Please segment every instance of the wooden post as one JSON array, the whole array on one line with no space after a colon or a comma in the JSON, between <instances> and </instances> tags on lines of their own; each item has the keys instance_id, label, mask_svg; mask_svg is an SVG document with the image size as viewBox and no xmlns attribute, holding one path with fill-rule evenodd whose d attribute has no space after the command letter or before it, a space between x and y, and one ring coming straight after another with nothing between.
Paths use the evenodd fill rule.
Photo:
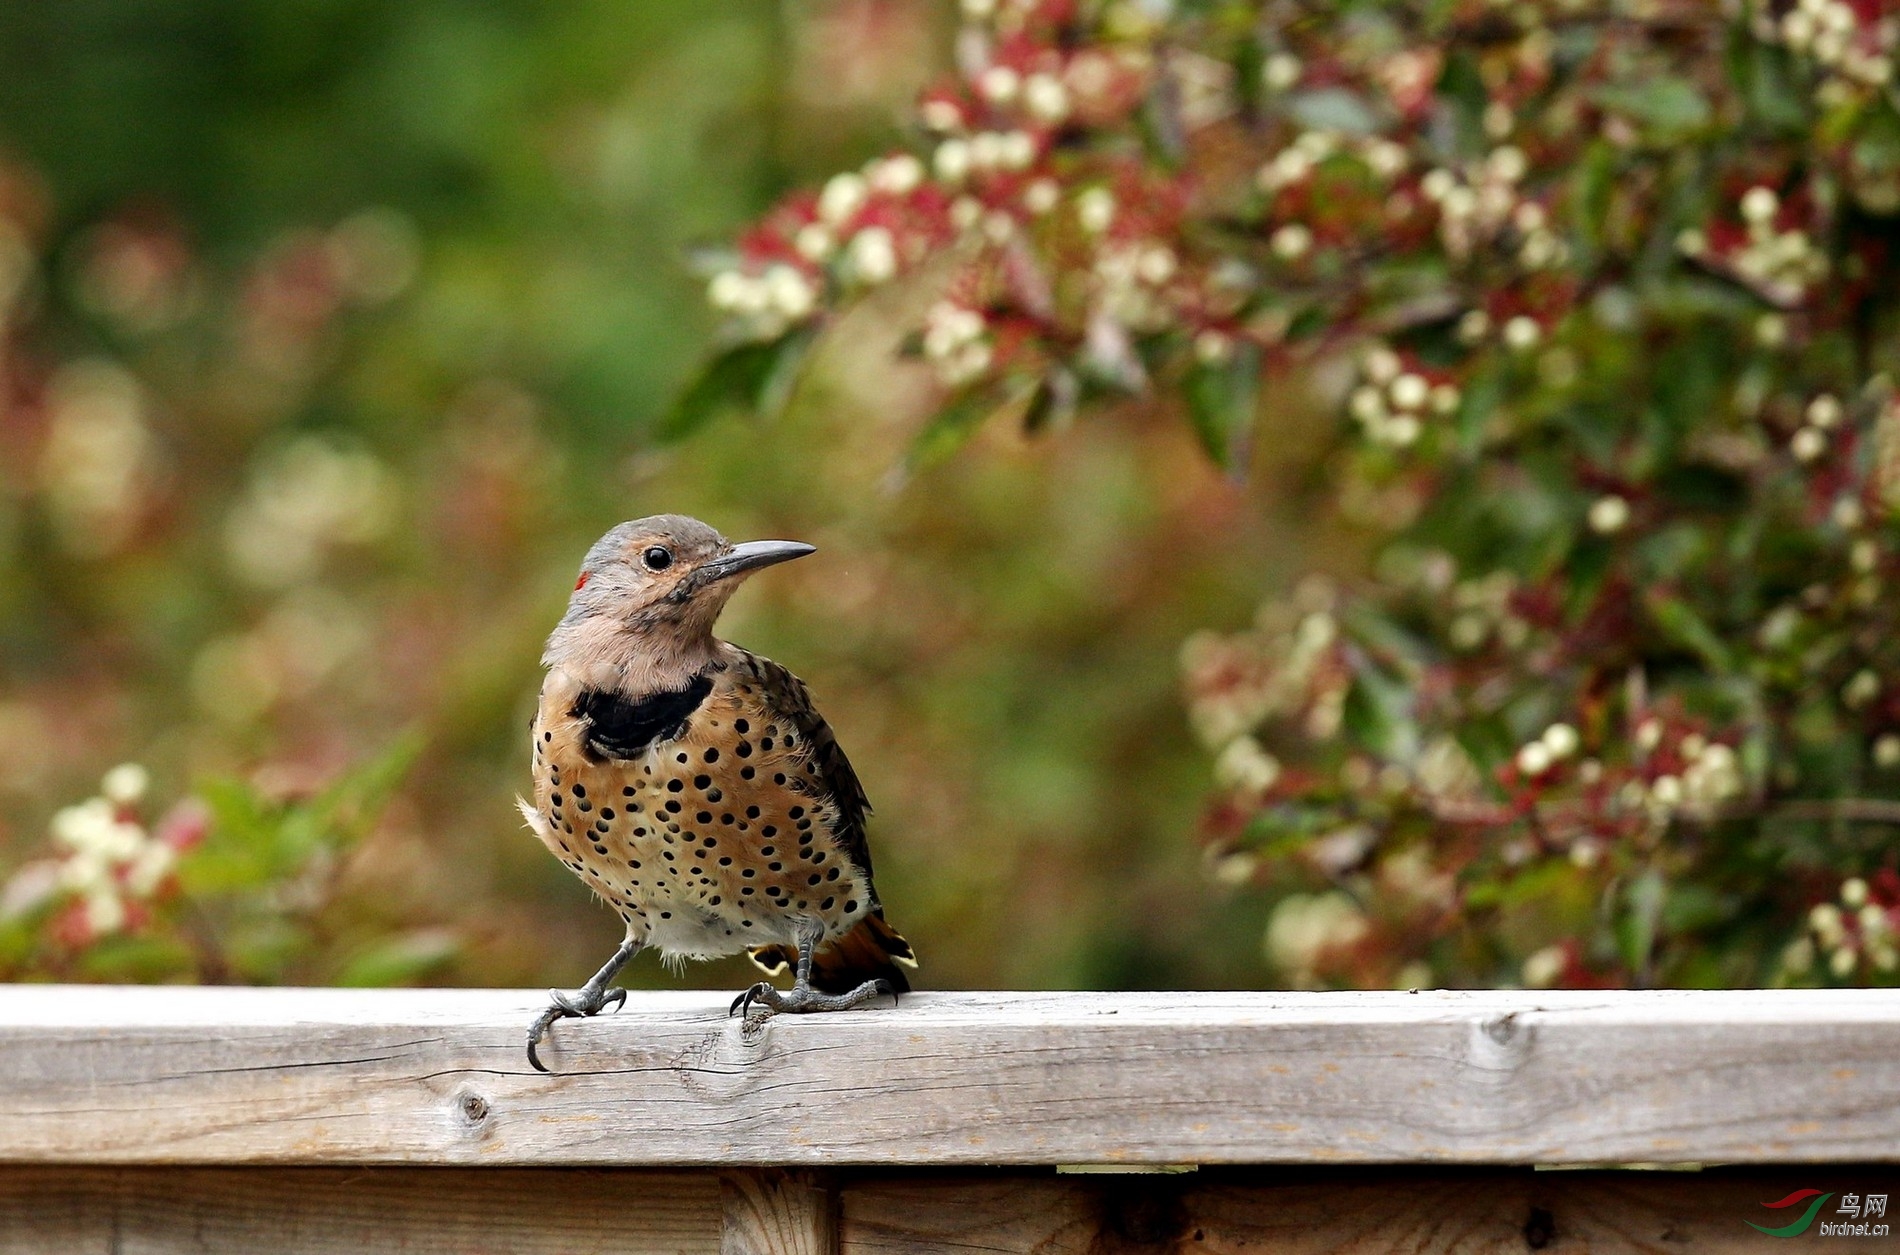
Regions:
<instances>
[{"instance_id":1,"label":"wooden post","mask_svg":"<svg viewBox=\"0 0 1900 1255\"><path fill-rule=\"evenodd\" d=\"M838 1198L830 1180L818 1172L770 1170L726 1173L721 1178L722 1222L720 1255L835 1255L838 1250Z\"/></svg>"}]
</instances>

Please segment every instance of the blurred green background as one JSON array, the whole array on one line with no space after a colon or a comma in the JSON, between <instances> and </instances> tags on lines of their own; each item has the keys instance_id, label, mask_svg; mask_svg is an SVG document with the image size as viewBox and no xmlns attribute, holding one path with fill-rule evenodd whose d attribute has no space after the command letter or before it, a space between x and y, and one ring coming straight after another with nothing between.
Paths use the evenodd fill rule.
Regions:
<instances>
[{"instance_id":1,"label":"blurred green background","mask_svg":"<svg viewBox=\"0 0 1900 1255\"><path fill-rule=\"evenodd\" d=\"M951 9L909 0L528 3L520 0L64 0L0 7L0 293L8 302L0 483L0 853L11 866L44 849L49 818L124 759L149 765L160 801L228 776L269 797L299 797L418 730L425 748L388 808L327 880L320 922L267 965L275 980L331 980L394 945L422 958L391 972L445 984L575 984L611 950L618 926L522 829L510 800L527 784L525 726L539 681L538 654L588 542L618 520L666 510L700 515L734 538L791 536L818 543L821 556L760 578L733 602L722 633L804 674L869 787L881 896L920 952L922 987L1214 987L1268 982L1256 910L1227 903L1206 877L1194 837L1208 774L1178 701L1177 651L1193 629L1244 624L1265 590L1315 566L1352 561L1303 529L1297 414L1286 417L1246 483L1220 476L1173 417L1135 406L1030 442L998 427L948 463L905 479L902 454L933 401L928 380L894 362L890 310L874 303L837 327L784 417L760 426L729 418L676 445L656 440L655 424L708 345L712 323L687 254L741 227L781 193L892 146L911 96L950 56ZM738 985L737 963L688 973L692 984ZM642 962L628 983L678 983ZM136 962L76 974L139 975Z\"/></svg>"}]
</instances>

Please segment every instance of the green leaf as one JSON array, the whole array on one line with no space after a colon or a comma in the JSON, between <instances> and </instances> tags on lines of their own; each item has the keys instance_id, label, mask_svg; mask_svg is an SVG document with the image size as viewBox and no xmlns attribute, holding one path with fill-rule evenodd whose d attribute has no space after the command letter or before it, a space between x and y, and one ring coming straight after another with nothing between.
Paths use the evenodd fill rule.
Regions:
<instances>
[{"instance_id":1,"label":"green leaf","mask_svg":"<svg viewBox=\"0 0 1900 1255\"><path fill-rule=\"evenodd\" d=\"M1416 758L1420 740L1413 714L1413 688L1401 678L1388 675L1376 667L1367 665L1358 667L1346 697L1343 714L1344 725L1354 741L1381 758L1396 762L1407 762Z\"/></svg>"},{"instance_id":2,"label":"green leaf","mask_svg":"<svg viewBox=\"0 0 1900 1255\"><path fill-rule=\"evenodd\" d=\"M460 938L451 930L430 928L417 930L377 941L353 955L338 974L335 983L348 987L389 987L415 982L452 961L460 951Z\"/></svg>"},{"instance_id":3,"label":"green leaf","mask_svg":"<svg viewBox=\"0 0 1900 1255\"><path fill-rule=\"evenodd\" d=\"M1596 101L1605 107L1627 115L1661 136L1680 137L1709 125L1713 115L1708 101L1694 84L1684 79L1659 75L1631 85L1615 85L1600 87L1594 94Z\"/></svg>"},{"instance_id":4,"label":"green leaf","mask_svg":"<svg viewBox=\"0 0 1900 1255\"><path fill-rule=\"evenodd\" d=\"M735 412L769 418L782 411L815 333L811 328L799 328L775 340L747 342L728 349L709 360L658 423L655 434L662 441L679 440L726 413Z\"/></svg>"},{"instance_id":5,"label":"green leaf","mask_svg":"<svg viewBox=\"0 0 1900 1255\"><path fill-rule=\"evenodd\" d=\"M1732 672L1736 665L1734 655L1728 646L1700 614L1687 602L1666 592L1652 590L1645 597L1645 606L1654 622L1667 639L1697 655L1712 671L1721 674Z\"/></svg>"},{"instance_id":6,"label":"green leaf","mask_svg":"<svg viewBox=\"0 0 1900 1255\"><path fill-rule=\"evenodd\" d=\"M1074 374L1065 367L1055 365L1036 384L1023 418L1023 429L1031 435L1048 429L1066 426L1073 419L1080 398L1081 386Z\"/></svg>"},{"instance_id":7,"label":"green leaf","mask_svg":"<svg viewBox=\"0 0 1900 1255\"><path fill-rule=\"evenodd\" d=\"M1183 385L1191 420L1204 448L1219 466L1231 470L1244 456L1255 421L1261 369L1260 351L1254 344L1238 345L1227 361L1219 363L1197 363L1188 374Z\"/></svg>"},{"instance_id":8,"label":"green leaf","mask_svg":"<svg viewBox=\"0 0 1900 1255\"><path fill-rule=\"evenodd\" d=\"M914 440L907 456L907 468L913 472L924 470L942 463L958 452L987 420L1022 396L1022 387L1007 393L995 383L978 387L955 397L929 421Z\"/></svg>"},{"instance_id":9,"label":"green leaf","mask_svg":"<svg viewBox=\"0 0 1900 1255\"><path fill-rule=\"evenodd\" d=\"M1629 887L1626 895L1625 910L1618 920L1616 931L1621 957L1632 974L1641 974L1647 969L1651 961L1667 891L1666 883L1659 872L1652 869L1643 872Z\"/></svg>"},{"instance_id":10,"label":"green leaf","mask_svg":"<svg viewBox=\"0 0 1900 1255\"><path fill-rule=\"evenodd\" d=\"M1295 93L1287 101L1286 110L1307 129L1358 135L1370 135L1379 128L1379 119L1361 95L1345 88L1329 87Z\"/></svg>"}]
</instances>

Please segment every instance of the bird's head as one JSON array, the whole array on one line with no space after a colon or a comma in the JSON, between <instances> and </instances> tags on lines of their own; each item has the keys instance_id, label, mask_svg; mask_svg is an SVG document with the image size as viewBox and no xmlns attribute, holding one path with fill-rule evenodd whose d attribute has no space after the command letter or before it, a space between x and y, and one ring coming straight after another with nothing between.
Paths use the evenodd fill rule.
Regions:
<instances>
[{"instance_id":1,"label":"bird's head","mask_svg":"<svg viewBox=\"0 0 1900 1255\"><path fill-rule=\"evenodd\" d=\"M658 515L623 523L611 529L590 548L581 565L567 612L549 645L550 655L605 647L615 639L661 651L694 646L710 639L711 628L736 587L753 571L815 552L813 545L793 541L771 540L733 543L702 521L679 515Z\"/></svg>"}]
</instances>

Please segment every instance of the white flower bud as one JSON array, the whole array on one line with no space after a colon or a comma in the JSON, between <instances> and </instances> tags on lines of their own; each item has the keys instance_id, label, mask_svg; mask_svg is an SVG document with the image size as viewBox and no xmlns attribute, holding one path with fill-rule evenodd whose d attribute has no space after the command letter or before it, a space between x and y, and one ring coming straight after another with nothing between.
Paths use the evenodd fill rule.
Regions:
<instances>
[{"instance_id":1,"label":"white flower bud","mask_svg":"<svg viewBox=\"0 0 1900 1255\"><path fill-rule=\"evenodd\" d=\"M999 136L997 143L997 164L1005 169L1022 170L1033 164L1036 156L1036 146L1032 137L1025 131L1013 130Z\"/></svg>"},{"instance_id":2,"label":"white flower bud","mask_svg":"<svg viewBox=\"0 0 1900 1255\"><path fill-rule=\"evenodd\" d=\"M1426 380L1418 374L1409 372L1400 375L1389 385L1389 393L1394 406L1404 410L1417 410L1423 407L1430 394L1430 389Z\"/></svg>"},{"instance_id":3,"label":"white flower bud","mask_svg":"<svg viewBox=\"0 0 1900 1255\"><path fill-rule=\"evenodd\" d=\"M818 212L821 219L831 225L836 226L855 213L863 206L868 194L866 181L859 174L847 172L833 176L824 186L818 202Z\"/></svg>"},{"instance_id":4,"label":"white flower bud","mask_svg":"<svg viewBox=\"0 0 1900 1255\"><path fill-rule=\"evenodd\" d=\"M1779 198L1773 190L1765 186L1755 186L1742 196L1740 210L1743 217L1751 223L1765 222L1773 218L1779 209Z\"/></svg>"},{"instance_id":5,"label":"white flower bud","mask_svg":"<svg viewBox=\"0 0 1900 1255\"><path fill-rule=\"evenodd\" d=\"M1860 708L1870 703L1880 694L1882 686L1878 677L1872 670L1864 669L1855 674L1841 689L1842 702L1850 708Z\"/></svg>"},{"instance_id":6,"label":"white flower bud","mask_svg":"<svg viewBox=\"0 0 1900 1255\"><path fill-rule=\"evenodd\" d=\"M1560 978L1568 962L1566 950L1560 945L1551 945L1538 950L1526 958L1522 966L1522 974L1525 985L1532 988L1548 988Z\"/></svg>"},{"instance_id":7,"label":"white flower bud","mask_svg":"<svg viewBox=\"0 0 1900 1255\"><path fill-rule=\"evenodd\" d=\"M1869 890L1866 881L1858 877L1853 877L1843 882L1840 891L1840 901L1849 908L1857 910L1868 902Z\"/></svg>"},{"instance_id":8,"label":"white flower bud","mask_svg":"<svg viewBox=\"0 0 1900 1255\"><path fill-rule=\"evenodd\" d=\"M1590 506L1586 517L1591 530L1601 535L1610 535L1621 531L1629 522L1631 511L1626 498L1612 494L1601 497Z\"/></svg>"},{"instance_id":9,"label":"white flower bud","mask_svg":"<svg viewBox=\"0 0 1900 1255\"><path fill-rule=\"evenodd\" d=\"M1304 256L1312 248L1313 238L1311 230L1300 223L1290 223L1277 228L1270 240L1270 245L1274 253L1284 260L1296 260Z\"/></svg>"},{"instance_id":10,"label":"white flower bud","mask_svg":"<svg viewBox=\"0 0 1900 1255\"><path fill-rule=\"evenodd\" d=\"M1528 161L1522 150L1512 145L1504 145L1494 150L1487 156L1485 164L1487 172L1493 177L1507 183L1515 183L1522 179L1528 170Z\"/></svg>"},{"instance_id":11,"label":"white flower bud","mask_svg":"<svg viewBox=\"0 0 1900 1255\"><path fill-rule=\"evenodd\" d=\"M1233 351L1233 344L1231 338L1220 331L1210 329L1201 331L1194 339L1194 351L1197 359L1203 363L1213 365L1221 364L1231 359Z\"/></svg>"},{"instance_id":12,"label":"white flower bud","mask_svg":"<svg viewBox=\"0 0 1900 1255\"><path fill-rule=\"evenodd\" d=\"M1790 452L1800 462L1809 463L1818 459L1826 452L1827 444L1826 434L1816 427L1805 426L1796 432L1790 443Z\"/></svg>"},{"instance_id":13,"label":"white flower bud","mask_svg":"<svg viewBox=\"0 0 1900 1255\"><path fill-rule=\"evenodd\" d=\"M1522 746L1516 755L1515 762L1519 772L1528 777L1534 777L1542 774L1552 766L1553 758L1549 747L1541 741L1535 741Z\"/></svg>"},{"instance_id":14,"label":"white flower bud","mask_svg":"<svg viewBox=\"0 0 1900 1255\"><path fill-rule=\"evenodd\" d=\"M1031 76L1025 84L1024 99L1028 112L1034 117L1046 123L1057 123L1067 115L1069 108L1068 92L1059 79L1049 74L1037 74Z\"/></svg>"},{"instance_id":15,"label":"white flower bud","mask_svg":"<svg viewBox=\"0 0 1900 1255\"><path fill-rule=\"evenodd\" d=\"M1284 91L1299 83L1303 67L1299 58L1287 52L1276 52L1267 57L1262 66L1262 82L1272 91Z\"/></svg>"},{"instance_id":16,"label":"white flower bud","mask_svg":"<svg viewBox=\"0 0 1900 1255\"><path fill-rule=\"evenodd\" d=\"M830 231L818 223L810 223L800 228L794 236L794 245L800 255L813 262L821 262L827 259L835 249L835 240Z\"/></svg>"},{"instance_id":17,"label":"white flower bud","mask_svg":"<svg viewBox=\"0 0 1900 1255\"><path fill-rule=\"evenodd\" d=\"M1805 416L1808 423L1823 430L1831 429L1839 424L1844 414L1843 406L1838 398L1830 394L1823 393L1813 398L1806 407Z\"/></svg>"},{"instance_id":18,"label":"white flower bud","mask_svg":"<svg viewBox=\"0 0 1900 1255\"><path fill-rule=\"evenodd\" d=\"M770 267L766 272L763 280L768 303L786 318L794 321L804 318L815 306L816 294L811 284L802 274L792 267L780 264Z\"/></svg>"},{"instance_id":19,"label":"white flower bud","mask_svg":"<svg viewBox=\"0 0 1900 1255\"><path fill-rule=\"evenodd\" d=\"M749 278L738 271L728 270L714 274L708 285L708 301L716 308L724 310L737 310L745 304L751 282Z\"/></svg>"},{"instance_id":20,"label":"white flower bud","mask_svg":"<svg viewBox=\"0 0 1900 1255\"><path fill-rule=\"evenodd\" d=\"M105 774L101 783L101 794L110 802L123 807L135 805L143 799L149 787L149 773L142 765L135 763L125 763L114 767Z\"/></svg>"},{"instance_id":21,"label":"white flower bud","mask_svg":"<svg viewBox=\"0 0 1900 1255\"><path fill-rule=\"evenodd\" d=\"M987 68L978 78L978 88L991 102L1001 105L1014 101L1021 86L1021 77L1013 68L997 65Z\"/></svg>"},{"instance_id":22,"label":"white flower bud","mask_svg":"<svg viewBox=\"0 0 1900 1255\"><path fill-rule=\"evenodd\" d=\"M1078 220L1085 230L1098 234L1107 230L1113 221L1116 210L1115 197L1105 188L1095 187L1085 190L1077 199L1076 205Z\"/></svg>"},{"instance_id":23,"label":"white flower bud","mask_svg":"<svg viewBox=\"0 0 1900 1255\"><path fill-rule=\"evenodd\" d=\"M1577 752L1580 747L1580 737L1576 729L1568 724L1559 722L1548 727L1542 737L1542 742L1549 752L1553 759L1564 759Z\"/></svg>"},{"instance_id":24,"label":"white flower bud","mask_svg":"<svg viewBox=\"0 0 1900 1255\"><path fill-rule=\"evenodd\" d=\"M957 138L949 138L939 144L932 157L932 166L939 179L951 184L960 183L968 174L972 163L970 142Z\"/></svg>"},{"instance_id":25,"label":"white flower bud","mask_svg":"<svg viewBox=\"0 0 1900 1255\"><path fill-rule=\"evenodd\" d=\"M870 181L877 190L892 195L903 196L914 190L922 182L924 171L922 164L915 156L906 153L894 155L873 165Z\"/></svg>"},{"instance_id":26,"label":"white flower bud","mask_svg":"<svg viewBox=\"0 0 1900 1255\"><path fill-rule=\"evenodd\" d=\"M1377 346L1366 354L1363 365L1364 374L1375 384L1384 385L1391 383L1399 375L1403 368L1403 364L1398 354L1383 346Z\"/></svg>"},{"instance_id":27,"label":"white flower bud","mask_svg":"<svg viewBox=\"0 0 1900 1255\"><path fill-rule=\"evenodd\" d=\"M889 231L882 227L869 227L854 236L849 245L848 256L852 273L859 281L869 284L877 284L887 281L895 275L898 262L894 240Z\"/></svg>"}]
</instances>

